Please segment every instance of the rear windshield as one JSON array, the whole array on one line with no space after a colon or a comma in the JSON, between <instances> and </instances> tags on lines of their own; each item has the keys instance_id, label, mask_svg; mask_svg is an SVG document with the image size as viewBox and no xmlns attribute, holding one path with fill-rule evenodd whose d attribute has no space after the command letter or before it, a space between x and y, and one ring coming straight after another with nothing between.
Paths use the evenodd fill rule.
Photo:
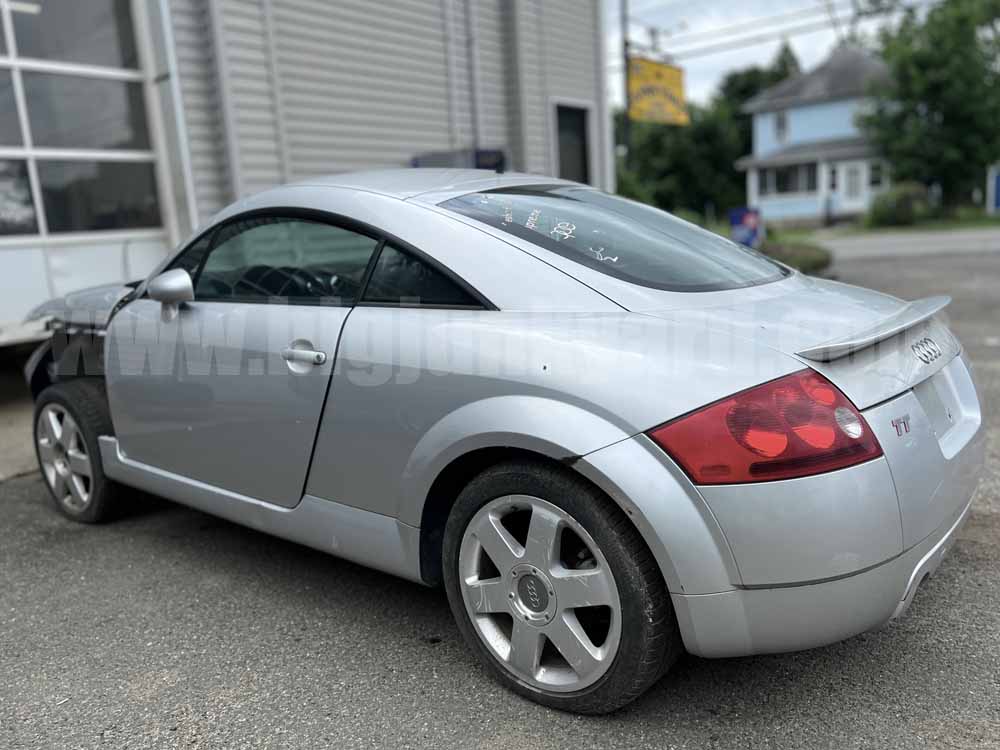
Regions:
<instances>
[{"instance_id":1,"label":"rear windshield","mask_svg":"<svg viewBox=\"0 0 1000 750\"><path fill-rule=\"evenodd\" d=\"M557 185L508 188L469 194L443 202L442 207L480 221L608 275L643 286L673 291L691 292L723 290L762 284L782 278L788 273L784 268L758 253L657 209L589 188Z\"/></svg>"}]
</instances>

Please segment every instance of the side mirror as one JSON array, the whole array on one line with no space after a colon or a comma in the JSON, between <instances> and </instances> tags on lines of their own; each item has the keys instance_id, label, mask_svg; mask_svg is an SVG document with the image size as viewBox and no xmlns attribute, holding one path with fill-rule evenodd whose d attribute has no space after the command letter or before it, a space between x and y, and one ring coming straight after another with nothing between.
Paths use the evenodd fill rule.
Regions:
<instances>
[{"instance_id":1,"label":"side mirror","mask_svg":"<svg viewBox=\"0 0 1000 750\"><path fill-rule=\"evenodd\" d=\"M170 305L175 305L194 300L194 291L190 275L184 269L173 269L160 274L151 280L147 287L147 293L151 299Z\"/></svg>"}]
</instances>

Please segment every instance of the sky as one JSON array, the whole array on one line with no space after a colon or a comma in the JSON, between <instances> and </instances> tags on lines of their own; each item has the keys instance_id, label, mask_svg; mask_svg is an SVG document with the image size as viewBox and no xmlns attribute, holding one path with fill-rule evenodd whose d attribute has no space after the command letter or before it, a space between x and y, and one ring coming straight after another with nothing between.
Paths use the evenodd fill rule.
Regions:
<instances>
[{"instance_id":1,"label":"sky","mask_svg":"<svg viewBox=\"0 0 1000 750\"><path fill-rule=\"evenodd\" d=\"M841 19L841 31L845 31L851 7L850 0L676 0L628 0L631 19L630 42L648 45L651 39L643 27L646 23L663 29L670 34L661 34L660 52L677 52L678 62L685 71L685 84L688 100L705 104L726 72L756 64L766 65L772 61L781 45L781 38L736 49L682 59L683 51L729 42L742 38L773 34L785 29L823 26L807 33L790 33L787 38L805 71L824 61L839 39L826 9L828 3L833 6L834 16ZM620 10L620 0L606 0L607 57L608 85L612 106L621 106L623 95ZM865 20L858 27L861 32L874 36L887 19ZM773 16L787 16L776 21Z\"/></svg>"}]
</instances>

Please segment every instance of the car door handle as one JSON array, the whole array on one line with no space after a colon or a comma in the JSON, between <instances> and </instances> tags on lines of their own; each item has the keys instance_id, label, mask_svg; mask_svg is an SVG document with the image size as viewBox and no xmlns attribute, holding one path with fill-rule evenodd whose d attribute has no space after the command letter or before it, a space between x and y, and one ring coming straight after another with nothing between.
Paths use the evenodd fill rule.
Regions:
<instances>
[{"instance_id":1,"label":"car door handle","mask_svg":"<svg viewBox=\"0 0 1000 750\"><path fill-rule=\"evenodd\" d=\"M282 350L281 357L286 361L312 364L317 365L322 365L326 362L327 356L325 352L305 349L297 349L289 347Z\"/></svg>"}]
</instances>

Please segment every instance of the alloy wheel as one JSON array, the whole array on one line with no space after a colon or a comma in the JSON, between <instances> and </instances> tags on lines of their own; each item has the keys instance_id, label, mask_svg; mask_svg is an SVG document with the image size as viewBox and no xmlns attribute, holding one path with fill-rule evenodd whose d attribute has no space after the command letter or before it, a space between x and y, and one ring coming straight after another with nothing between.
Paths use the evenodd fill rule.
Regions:
<instances>
[{"instance_id":1,"label":"alloy wheel","mask_svg":"<svg viewBox=\"0 0 1000 750\"><path fill-rule=\"evenodd\" d=\"M36 440L41 467L46 480L59 502L72 513L79 513L86 509L90 501L93 478L91 461L80 429L67 410L55 403L49 403L40 411L36 428Z\"/></svg>"},{"instance_id":2,"label":"alloy wheel","mask_svg":"<svg viewBox=\"0 0 1000 750\"><path fill-rule=\"evenodd\" d=\"M621 604L615 580L606 559L589 533L564 510L538 497L511 494L489 502L478 511L467 526L459 552L460 581L466 610L480 638L505 668L527 684L550 691L567 692L583 689L600 679L613 663L621 638Z\"/></svg>"}]
</instances>

